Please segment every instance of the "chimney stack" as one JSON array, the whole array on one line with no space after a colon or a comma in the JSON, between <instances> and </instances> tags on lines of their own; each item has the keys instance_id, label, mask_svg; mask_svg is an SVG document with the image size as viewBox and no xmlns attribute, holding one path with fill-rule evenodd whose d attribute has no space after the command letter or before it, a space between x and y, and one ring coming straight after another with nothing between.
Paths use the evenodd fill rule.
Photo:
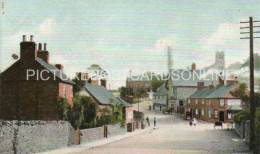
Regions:
<instances>
[{"instance_id":1,"label":"chimney stack","mask_svg":"<svg viewBox=\"0 0 260 154\"><path fill-rule=\"evenodd\" d=\"M204 82L200 81L198 82L197 83L197 90L203 89L205 86L204 87Z\"/></svg>"},{"instance_id":2,"label":"chimney stack","mask_svg":"<svg viewBox=\"0 0 260 154\"><path fill-rule=\"evenodd\" d=\"M219 86L224 86L224 75L223 77L222 72L220 72L219 79Z\"/></svg>"},{"instance_id":3,"label":"chimney stack","mask_svg":"<svg viewBox=\"0 0 260 154\"><path fill-rule=\"evenodd\" d=\"M26 35L23 35L23 42L27 41L26 40Z\"/></svg>"},{"instance_id":4,"label":"chimney stack","mask_svg":"<svg viewBox=\"0 0 260 154\"><path fill-rule=\"evenodd\" d=\"M106 89L106 83L107 85L106 81L107 83L106 79L101 79L101 86L104 86Z\"/></svg>"},{"instance_id":5,"label":"chimney stack","mask_svg":"<svg viewBox=\"0 0 260 154\"><path fill-rule=\"evenodd\" d=\"M56 69L57 68L62 72L63 72L64 66L61 64L55 64Z\"/></svg>"},{"instance_id":6,"label":"chimney stack","mask_svg":"<svg viewBox=\"0 0 260 154\"><path fill-rule=\"evenodd\" d=\"M46 52L47 48L47 43L44 43L44 49Z\"/></svg>"},{"instance_id":7,"label":"chimney stack","mask_svg":"<svg viewBox=\"0 0 260 154\"><path fill-rule=\"evenodd\" d=\"M46 49L46 43L44 43L44 50L42 50L42 45L43 44L39 43L39 46L37 54L38 58L40 58L46 62L47 63L49 63L49 53Z\"/></svg>"},{"instance_id":8,"label":"chimney stack","mask_svg":"<svg viewBox=\"0 0 260 154\"><path fill-rule=\"evenodd\" d=\"M210 86L209 84L209 89L213 89L214 87L213 80Z\"/></svg>"},{"instance_id":9,"label":"chimney stack","mask_svg":"<svg viewBox=\"0 0 260 154\"><path fill-rule=\"evenodd\" d=\"M40 42L39 45L38 50L42 50L42 44Z\"/></svg>"},{"instance_id":10,"label":"chimney stack","mask_svg":"<svg viewBox=\"0 0 260 154\"><path fill-rule=\"evenodd\" d=\"M33 35L30 35L30 40L32 43L33 39Z\"/></svg>"}]
</instances>

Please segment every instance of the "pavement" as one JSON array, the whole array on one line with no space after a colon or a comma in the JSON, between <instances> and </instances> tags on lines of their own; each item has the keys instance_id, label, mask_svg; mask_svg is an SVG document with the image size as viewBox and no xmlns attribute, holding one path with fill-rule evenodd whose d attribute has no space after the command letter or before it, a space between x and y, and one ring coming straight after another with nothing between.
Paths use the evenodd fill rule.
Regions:
<instances>
[{"instance_id":1,"label":"pavement","mask_svg":"<svg viewBox=\"0 0 260 154\"><path fill-rule=\"evenodd\" d=\"M76 146L55 150L47 153L66 153L109 154L159 154L164 153L168 154L173 153L250 153L248 147L243 140L240 139L234 131L228 131L225 129L218 129L214 130L213 124L208 122L198 121L197 126L189 126L189 121L184 120L180 117L175 115L166 115L159 112L148 111L148 105L152 102L143 102L139 104L139 109L144 112L146 117L148 116L152 125L153 123L153 117L156 117L157 121L157 126L146 127L146 129L142 130L137 130L134 132L97 141ZM138 109L138 105L134 105L135 109Z\"/></svg>"}]
</instances>

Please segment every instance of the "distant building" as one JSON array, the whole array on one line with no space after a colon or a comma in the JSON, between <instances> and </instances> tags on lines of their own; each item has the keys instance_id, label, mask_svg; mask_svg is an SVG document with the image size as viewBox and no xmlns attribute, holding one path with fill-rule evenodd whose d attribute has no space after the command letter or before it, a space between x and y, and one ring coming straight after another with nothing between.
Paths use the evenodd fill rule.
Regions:
<instances>
[{"instance_id":1,"label":"distant building","mask_svg":"<svg viewBox=\"0 0 260 154\"><path fill-rule=\"evenodd\" d=\"M167 82L167 86L166 86L168 90L168 106L169 108L173 108L174 113L184 114L184 107L187 103L187 98L199 89L212 83L217 83L215 82L217 81L213 80L202 81L196 74L201 74L200 70L196 70L196 65L194 62L191 67L191 70L170 70L170 74L174 74Z\"/></svg>"},{"instance_id":2,"label":"distant building","mask_svg":"<svg viewBox=\"0 0 260 154\"><path fill-rule=\"evenodd\" d=\"M133 123L134 120L133 113L134 110L133 105L130 104L123 100L122 98L118 97L117 97L121 104L123 108L123 117L125 120L126 125L128 123Z\"/></svg>"},{"instance_id":3,"label":"distant building","mask_svg":"<svg viewBox=\"0 0 260 154\"><path fill-rule=\"evenodd\" d=\"M168 91L166 87L165 86L164 84L163 86L159 87L157 91L155 93L154 91L153 98L153 108L154 110L163 111L161 110L167 107L167 101Z\"/></svg>"},{"instance_id":4,"label":"distant building","mask_svg":"<svg viewBox=\"0 0 260 154\"><path fill-rule=\"evenodd\" d=\"M205 68L207 70L212 69L221 70L225 69L225 53L224 51L220 52L219 51L215 52L215 62L211 65Z\"/></svg>"},{"instance_id":5,"label":"distant building","mask_svg":"<svg viewBox=\"0 0 260 154\"><path fill-rule=\"evenodd\" d=\"M186 106L185 107L186 113L189 112L192 116L205 121L212 122L218 121L225 122L233 122L233 118L234 114L245 109L245 107L241 99L233 97L230 92L234 91L239 88L240 84L235 80L230 80L226 81L226 85L224 85L224 81L220 79L220 82L215 88L214 85L200 89L193 94L188 98L188 102ZM246 93L249 94L249 90L246 90Z\"/></svg>"},{"instance_id":6,"label":"distant building","mask_svg":"<svg viewBox=\"0 0 260 154\"><path fill-rule=\"evenodd\" d=\"M73 88L74 82L69 79L63 72L63 66L60 64L53 65L49 63L49 53L46 48L46 44L44 44L44 49L42 49L42 43L39 44L39 48L37 51L37 44L32 40L33 36L31 36L31 41L26 41L26 36L23 36L23 40L20 44L20 59L18 60L1 74L1 109L1 118L5 120L60 120L57 111L57 102L59 97L63 97L67 99L70 106L73 107L72 97L73 99Z\"/></svg>"},{"instance_id":7,"label":"distant building","mask_svg":"<svg viewBox=\"0 0 260 154\"><path fill-rule=\"evenodd\" d=\"M78 72L77 75L80 80L86 81L86 82L91 84L94 85L100 85L106 88L107 88L107 80L105 78L101 78L96 76L95 77L91 77L91 73L83 72Z\"/></svg>"},{"instance_id":8,"label":"distant building","mask_svg":"<svg viewBox=\"0 0 260 154\"><path fill-rule=\"evenodd\" d=\"M131 76L133 77L128 78L130 77L127 78L126 83L126 88L129 88L133 90L133 92L135 92L141 89L145 89L148 93L149 92L152 90L151 79L150 81L149 77L145 76Z\"/></svg>"}]
</instances>

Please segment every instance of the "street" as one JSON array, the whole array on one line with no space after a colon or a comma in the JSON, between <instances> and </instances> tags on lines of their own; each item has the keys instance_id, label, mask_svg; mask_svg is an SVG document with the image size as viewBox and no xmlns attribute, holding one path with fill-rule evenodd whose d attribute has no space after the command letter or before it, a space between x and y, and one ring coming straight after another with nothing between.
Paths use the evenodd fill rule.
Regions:
<instances>
[{"instance_id":1,"label":"street","mask_svg":"<svg viewBox=\"0 0 260 154\"><path fill-rule=\"evenodd\" d=\"M230 131L218 129L214 130L213 124L205 122L199 121L196 127L190 127L189 122L182 119L177 116L173 115L164 115L159 112L154 112L148 111L148 102L144 103L140 103L140 111L145 111L145 116L149 116L150 120L151 126L145 133L133 136L126 138L107 144L100 146L95 147L79 153L89 153L93 154L108 153L123 153L128 154L132 153L139 154L150 153L154 154L163 153L248 153L248 148L246 144L240 140L234 131ZM157 119L157 126L153 128L153 120L154 115ZM137 109L137 103L134 108Z\"/></svg>"}]
</instances>

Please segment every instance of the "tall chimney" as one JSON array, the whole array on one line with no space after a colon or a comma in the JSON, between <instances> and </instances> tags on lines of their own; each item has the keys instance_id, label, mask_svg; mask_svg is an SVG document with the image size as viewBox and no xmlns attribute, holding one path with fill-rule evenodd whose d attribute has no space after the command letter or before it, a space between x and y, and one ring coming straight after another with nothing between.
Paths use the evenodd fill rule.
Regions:
<instances>
[{"instance_id":1,"label":"tall chimney","mask_svg":"<svg viewBox=\"0 0 260 154\"><path fill-rule=\"evenodd\" d=\"M101 79L101 86L104 86L106 89L107 82L106 84L107 80L105 79Z\"/></svg>"},{"instance_id":2,"label":"tall chimney","mask_svg":"<svg viewBox=\"0 0 260 154\"><path fill-rule=\"evenodd\" d=\"M64 66L61 64L55 64L55 67L59 69L59 70L63 72Z\"/></svg>"},{"instance_id":3,"label":"tall chimney","mask_svg":"<svg viewBox=\"0 0 260 154\"><path fill-rule=\"evenodd\" d=\"M30 35L30 40L32 43L33 39L33 35Z\"/></svg>"},{"instance_id":4,"label":"tall chimney","mask_svg":"<svg viewBox=\"0 0 260 154\"><path fill-rule=\"evenodd\" d=\"M192 71L195 71L196 69L196 64L194 63L192 63L191 68Z\"/></svg>"},{"instance_id":5,"label":"tall chimney","mask_svg":"<svg viewBox=\"0 0 260 154\"><path fill-rule=\"evenodd\" d=\"M223 77L222 72L220 72L219 79L219 86L224 86L224 75Z\"/></svg>"},{"instance_id":6,"label":"tall chimney","mask_svg":"<svg viewBox=\"0 0 260 154\"><path fill-rule=\"evenodd\" d=\"M44 43L44 50L47 50L47 43Z\"/></svg>"},{"instance_id":7,"label":"tall chimney","mask_svg":"<svg viewBox=\"0 0 260 154\"><path fill-rule=\"evenodd\" d=\"M43 44L39 43L38 50L42 50L42 45Z\"/></svg>"},{"instance_id":8,"label":"tall chimney","mask_svg":"<svg viewBox=\"0 0 260 154\"><path fill-rule=\"evenodd\" d=\"M23 42L27 41L26 40L26 35L23 35Z\"/></svg>"}]
</instances>

